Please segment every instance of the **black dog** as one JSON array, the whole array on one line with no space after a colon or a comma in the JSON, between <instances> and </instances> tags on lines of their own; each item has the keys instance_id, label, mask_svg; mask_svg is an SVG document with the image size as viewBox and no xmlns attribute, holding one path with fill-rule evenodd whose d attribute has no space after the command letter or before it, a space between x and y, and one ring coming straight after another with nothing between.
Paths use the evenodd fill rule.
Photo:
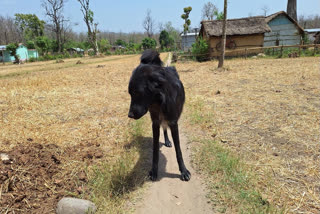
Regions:
<instances>
[{"instance_id":1,"label":"black dog","mask_svg":"<svg viewBox=\"0 0 320 214\"><path fill-rule=\"evenodd\" d=\"M153 158L152 169L150 172L150 177L153 181L157 179L159 155L159 145L160 125L164 128L165 146L171 147L171 142L169 141L166 127L170 127L175 148L177 160L181 174L181 179L185 181L190 180L191 174L185 167L180 147L178 124L178 120L181 114L185 100L185 96L183 84L180 80L177 72L174 67L162 67L163 64L157 52L152 50L147 50L142 53L140 65L133 71L129 84L129 93L131 96L131 103L128 116L135 119L139 119L149 111L152 119L153 143Z\"/></svg>"}]
</instances>

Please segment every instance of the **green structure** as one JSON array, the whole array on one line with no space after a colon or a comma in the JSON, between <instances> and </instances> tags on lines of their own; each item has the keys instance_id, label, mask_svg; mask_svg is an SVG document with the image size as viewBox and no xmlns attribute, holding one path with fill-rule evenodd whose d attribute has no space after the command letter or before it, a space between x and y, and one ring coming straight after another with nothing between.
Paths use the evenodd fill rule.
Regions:
<instances>
[{"instance_id":1,"label":"green structure","mask_svg":"<svg viewBox=\"0 0 320 214\"><path fill-rule=\"evenodd\" d=\"M30 59L31 58L38 58L39 56L38 51L34 49L27 49L23 44L19 44L19 46L17 50L17 55L18 55L20 60L22 61L26 61ZM10 54L8 50L6 50L6 45L0 45L0 62L12 62L14 61L14 57L12 56L10 56Z\"/></svg>"}]
</instances>

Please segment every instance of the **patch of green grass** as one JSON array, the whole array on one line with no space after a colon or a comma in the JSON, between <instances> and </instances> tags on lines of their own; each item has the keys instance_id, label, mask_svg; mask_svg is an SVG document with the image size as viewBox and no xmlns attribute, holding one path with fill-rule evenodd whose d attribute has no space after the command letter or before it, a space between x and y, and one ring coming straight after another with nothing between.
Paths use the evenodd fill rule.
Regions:
<instances>
[{"instance_id":1,"label":"patch of green grass","mask_svg":"<svg viewBox=\"0 0 320 214\"><path fill-rule=\"evenodd\" d=\"M210 177L210 181L209 186L214 199L215 201L217 196L219 203L224 206L233 207L231 211L234 211L238 213L277 213L276 209L265 199L262 196L257 188L256 183L255 176L251 169L242 162L241 159L225 148L212 140L208 139L206 140L202 140L199 151L195 155L195 162L206 175Z\"/></svg>"},{"instance_id":2,"label":"patch of green grass","mask_svg":"<svg viewBox=\"0 0 320 214\"><path fill-rule=\"evenodd\" d=\"M195 124L200 125L204 124L213 123L213 112L207 109L204 101L198 98L193 101L187 103L188 108L192 110L190 111L189 112L189 117L192 124L195 125Z\"/></svg>"},{"instance_id":3,"label":"patch of green grass","mask_svg":"<svg viewBox=\"0 0 320 214\"><path fill-rule=\"evenodd\" d=\"M197 147L194 153L194 162L200 171L201 171L205 174L208 186L210 191L209 196L218 212L223 213L281 213L284 211L278 209L267 201L262 195L258 185L257 177L252 169L247 165L236 155L222 144L210 138L205 137L206 135L196 133L193 137L193 141L200 142L200 146ZM206 105L204 100L198 98L195 100L190 101L187 107L187 113L191 124L196 130L202 127L202 131L210 132L212 128L207 129L203 129L204 126L214 128L214 114L212 106L211 109Z\"/></svg>"},{"instance_id":4,"label":"patch of green grass","mask_svg":"<svg viewBox=\"0 0 320 214\"><path fill-rule=\"evenodd\" d=\"M128 213L128 200L131 196L133 192L143 185L147 178L147 172L149 165L146 159L148 158L145 147L147 145L146 140L143 136L145 133L143 129L145 122L145 118L136 121L132 121L129 127L126 131L128 132L127 138L129 143L124 146L124 151L116 161L112 162L106 162L92 167L89 173L89 186L91 199L98 207L98 213Z\"/></svg>"}]
</instances>

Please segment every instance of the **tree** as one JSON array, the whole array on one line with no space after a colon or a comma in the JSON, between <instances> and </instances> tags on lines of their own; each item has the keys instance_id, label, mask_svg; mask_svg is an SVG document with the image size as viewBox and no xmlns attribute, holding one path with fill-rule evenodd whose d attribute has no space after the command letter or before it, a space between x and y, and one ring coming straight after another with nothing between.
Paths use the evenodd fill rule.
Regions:
<instances>
[{"instance_id":1,"label":"tree","mask_svg":"<svg viewBox=\"0 0 320 214\"><path fill-rule=\"evenodd\" d=\"M155 49L157 44L155 39L147 37L142 40L142 45L145 50L148 49Z\"/></svg>"},{"instance_id":2,"label":"tree","mask_svg":"<svg viewBox=\"0 0 320 214\"><path fill-rule=\"evenodd\" d=\"M168 32L170 38L173 40L172 43L180 41L181 38L179 30L174 28L172 25L172 22L169 21L164 24L159 24L159 26L160 32L164 30Z\"/></svg>"},{"instance_id":3,"label":"tree","mask_svg":"<svg viewBox=\"0 0 320 214\"><path fill-rule=\"evenodd\" d=\"M301 26L305 29L314 28L320 28L320 15L310 15L307 17L303 16L305 15L300 15L299 18L298 22L300 26Z\"/></svg>"},{"instance_id":4,"label":"tree","mask_svg":"<svg viewBox=\"0 0 320 214\"><path fill-rule=\"evenodd\" d=\"M270 9L267 5L265 5L260 9L263 11L263 15L266 16L267 16L268 12Z\"/></svg>"},{"instance_id":5,"label":"tree","mask_svg":"<svg viewBox=\"0 0 320 214\"><path fill-rule=\"evenodd\" d=\"M148 8L146 16L143 22L143 28L144 28L146 32L148 37L151 38L152 38L154 29L153 30L154 26L154 20L151 16L151 10L149 9Z\"/></svg>"},{"instance_id":6,"label":"tree","mask_svg":"<svg viewBox=\"0 0 320 214\"><path fill-rule=\"evenodd\" d=\"M126 42L120 39L117 39L115 43L117 45L126 47L124 46L126 46Z\"/></svg>"},{"instance_id":7,"label":"tree","mask_svg":"<svg viewBox=\"0 0 320 214\"><path fill-rule=\"evenodd\" d=\"M208 58L207 56L209 48L208 42L207 40L200 37L199 37L195 43L193 44L192 45L192 52L196 57L197 61L202 62L202 61L206 61Z\"/></svg>"},{"instance_id":8,"label":"tree","mask_svg":"<svg viewBox=\"0 0 320 214\"><path fill-rule=\"evenodd\" d=\"M33 40L37 37L39 36L43 36L44 32L44 26L45 22L44 21L39 19L35 14L21 14L17 13L16 15L15 13L15 23L19 28L23 34L26 42L28 40Z\"/></svg>"},{"instance_id":9,"label":"tree","mask_svg":"<svg viewBox=\"0 0 320 214\"><path fill-rule=\"evenodd\" d=\"M35 49L35 45L34 41L30 40L26 42L26 47L29 49Z\"/></svg>"},{"instance_id":10,"label":"tree","mask_svg":"<svg viewBox=\"0 0 320 214\"><path fill-rule=\"evenodd\" d=\"M161 49L168 48L174 43L174 40L169 34L166 30L162 30L159 37L159 42L161 46Z\"/></svg>"},{"instance_id":11,"label":"tree","mask_svg":"<svg viewBox=\"0 0 320 214\"><path fill-rule=\"evenodd\" d=\"M287 14L295 20L297 20L297 0L288 0L287 5Z\"/></svg>"},{"instance_id":12,"label":"tree","mask_svg":"<svg viewBox=\"0 0 320 214\"><path fill-rule=\"evenodd\" d=\"M206 2L208 3L204 4L202 11L202 19L210 20L214 20L214 17L216 17L218 13L218 8L211 2Z\"/></svg>"},{"instance_id":13,"label":"tree","mask_svg":"<svg viewBox=\"0 0 320 214\"><path fill-rule=\"evenodd\" d=\"M85 23L86 23L88 31L88 35L89 41L92 46L95 55L99 55L99 51L98 47L97 38L98 28L97 30L98 23L95 23L94 20L94 14L92 10L89 8L90 0L78 0L81 6L81 11L83 15Z\"/></svg>"},{"instance_id":14,"label":"tree","mask_svg":"<svg viewBox=\"0 0 320 214\"><path fill-rule=\"evenodd\" d=\"M19 42L23 41L23 36L20 30L16 24L15 25L15 20L11 17L8 16L6 17L0 15L0 44L8 44L14 42Z\"/></svg>"},{"instance_id":15,"label":"tree","mask_svg":"<svg viewBox=\"0 0 320 214\"><path fill-rule=\"evenodd\" d=\"M222 12L217 12L216 17L217 20L223 20L224 18L224 13Z\"/></svg>"},{"instance_id":16,"label":"tree","mask_svg":"<svg viewBox=\"0 0 320 214\"><path fill-rule=\"evenodd\" d=\"M44 55L46 52L47 54L47 52L49 48L49 41L47 37L45 36L39 36L41 37L37 37L35 43L38 48L40 48L41 52L41 55Z\"/></svg>"},{"instance_id":17,"label":"tree","mask_svg":"<svg viewBox=\"0 0 320 214\"><path fill-rule=\"evenodd\" d=\"M13 55L15 59L14 63L19 63L19 57L16 52L18 47L19 47L18 43L11 43L6 46L6 50L9 51L9 52L12 57Z\"/></svg>"},{"instance_id":18,"label":"tree","mask_svg":"<svg viewBox=\"0 0 320 214\"><path fill-rule=\"evenodd\" d=\"M191 20L189 19L189 15L192 9L192 7L185 7L184 10L184 14L181 15L181 17L185 22L183 26L184 28L184 33L188 32L189 28L189 27L191 24Z\"/></svg>"},{"instance_id":19,"label":"tree","mask_svg":"<svg viewBox=\"0 0 320 214\"><path fill-rule=\"evenodd\" d=\"M227 0L224 0L224 14L222 34L222 42L221 55L219 61L218 68L222 68L224 63L225 54L226 38L226 33L227 17Z\"/></svg>"},{"instance_id":20,"label":"tree","mask_svg":"<svg viewBox=\"0 0 320 214\"><path fill-rule=\"evenodd\" d=\"M62 39L63 25L67 20L64 19L63 11L64 5L66 0L42 0L42 6L45 10L47 15L51 21L53 25L53 29L51 30L55 33L56 37L56 40L58 48L57 52L61 53L63 44Z\"/></svg>"}]
</instances>

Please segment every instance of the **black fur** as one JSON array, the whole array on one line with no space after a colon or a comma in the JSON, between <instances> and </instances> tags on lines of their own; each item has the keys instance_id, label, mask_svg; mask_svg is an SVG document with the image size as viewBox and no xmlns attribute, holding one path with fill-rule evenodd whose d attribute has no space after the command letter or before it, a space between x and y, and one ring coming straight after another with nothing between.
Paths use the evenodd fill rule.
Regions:
<instances>
[{"instance_id":1,"label":"black fur","mask_svg":"<svg viewBox=\"0 0 320 214\"><path fill-rule=\"evenodd\" d=\"M178 163L181 174L181 179L186 181L190 180L191 174L185 167L180 146L178 126L178 121L183 109L185 98L184 87L175 68L173 67L162 67L163 64L157 52L152 50L147 50L142 54L140 64L133 72L129 84L129 93L131 96L131 102L128 116L135 119L139 119L149 111L152 120L153 140L153 158L152 169L150 172L150 176L153 181L157 179L159 155L159 144L160 126L164 128L165 146L170 147L172 146L167 134L167 126L170 127L175 148Z\"/></svg>"}]
</instances>

